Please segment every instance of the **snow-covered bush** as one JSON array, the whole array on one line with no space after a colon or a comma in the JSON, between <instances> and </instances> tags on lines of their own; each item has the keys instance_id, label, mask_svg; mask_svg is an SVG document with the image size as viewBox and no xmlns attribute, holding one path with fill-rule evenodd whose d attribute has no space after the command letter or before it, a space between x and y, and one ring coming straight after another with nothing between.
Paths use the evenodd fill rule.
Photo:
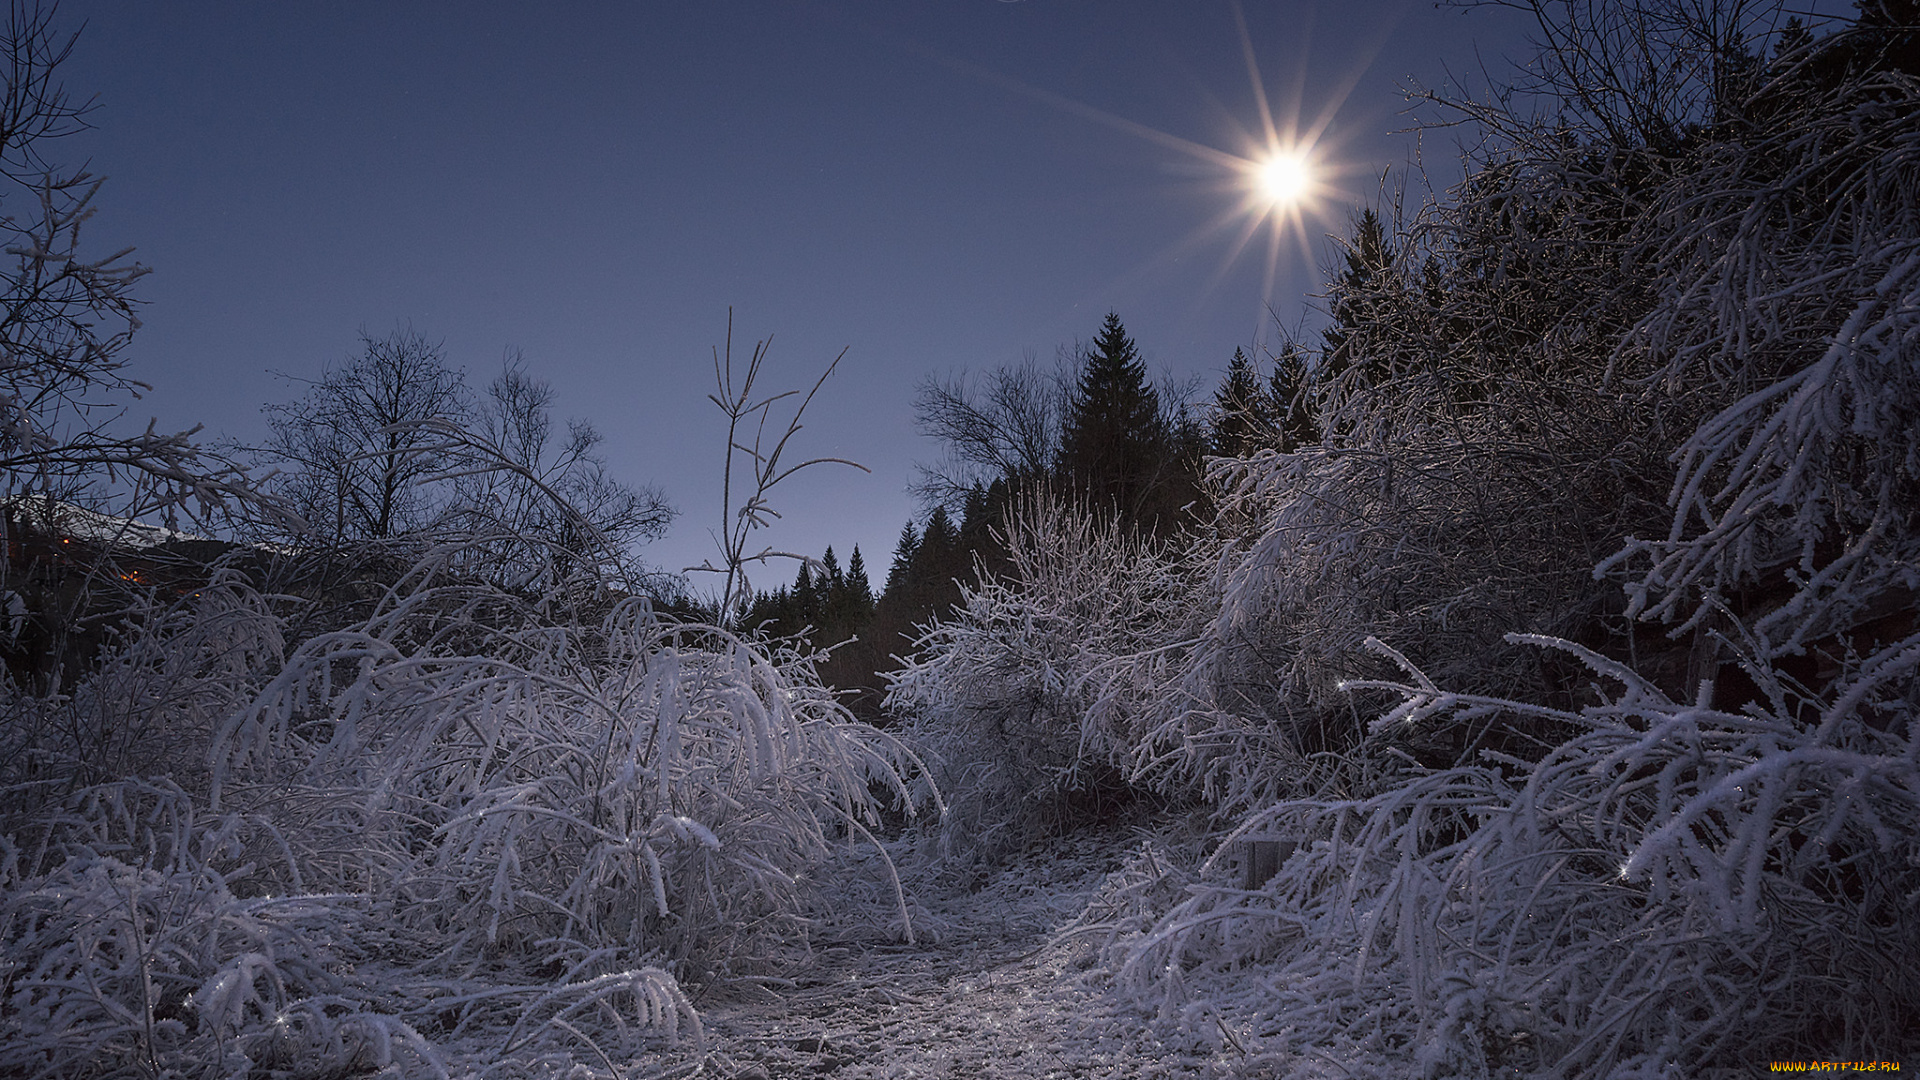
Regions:
<instances>
[{"instance_id":1,"label":"snow-covered bush","mask_svg":"<svg viewBox=\"0 0 1920 1080\"><path fill-rule=\"evenodd\" d=\"M291 1069L304 1076L338 1075L404 1060L446 1076L436 1053L411 1025L382 1006L382 988L354 976L354 964L370 958L366 897L278 893L274 882L301 878L284 838L259 819L201 813L187 793L173 784L123 781L82 790L52 809L40 825L35 851L22 851L11 837L0 839L0 1069L10 1076L246 1076L257 1068Z\"/></svg>"},{"instance_id":2,"label":"snow-covered bush","mask_svg":"<svg viewBox=\"0 0 1920 1080\"><path fill-rule=\"evenodd\" d=\"M1210 789L1241 814L1198 886L1116 882L1110 969L1125 994L1198 1032L1236 1015L1275 1068L1305 1075L1703 1075L1730 1062L1807 1057L1896 1058L1913 1049L1920 806L1912 723L1920 693L1914 505L1920 500L1920 315L1920 88L1869 17L1842 36L1746 68L1707 111L1642 146L1481 110L1504 143L1428 222L1421 272L1366 278L1337 381L1320 389L1323 446L1216 463L1222 510L1221 611L1160 717L1196 719L1191 703L1214 694L1207 739L1255 747L1350 693L1355 722L1336 782L1304 795L1300 765L1276 755L1223 754L1183 733ZM1240 837L1298 837L1303 847L1264 888L1250 893L1220 880ZM1376 634L1405 649L1406 683L1360 677L1362 644ZM1608 692L1566 678L1569 655L1613 685ZM1624 604L1570 579L1586 574L1603 588L1625 580ZM1177 894L1150 928L1140 907Z\"/></svg>"},{"instance_id":3,"label":"snow-covered bush","mask_svg":"<svg viewBox=\"0 0 1920 1080\"><path fill-rule=\"evenodd\" d=\"M1674 454L1679 466L1670 497L1674 510L1666 535L1632 542L1606 564L1633 569L1632 612L1693 627L1727 606L1746 611L1763 649L1776 656L1798 653L1809 643L1910 604L1920 585L1920 535L1911 512L1920 494L1920 170L1920 75L1889 70L1829 87L1799 85L1801 67L1789 67L1750 105L1753 126L1702 147L1684 180L1665 189L1645 225L1666 297L1620 344L1618 364L1642 381L1650 406L1693 421Z\"/></svg>"},{"instance_id":4,"label":"snow-covered bush","mask_svg":"<svg viewBox=\"0 0 1920 1080\"><path fill-rule=\"evenodd\" d=\"M988 575L964 590L962 606L921 638L916 659L893 679L887 707L910 720L908 739L931 760L948 809L942 825L942 849L953 856L991 856L1015 849L1071 819L1067 801L1077 793L1091 800L1125 795L1124 777L1143 774L1135 760L1139 719L1176 669L1197 609L1198 581L1190 560L1067 503L1038 497L1012 514L1004 540L1010 566L1003 576Z\"/></svg>"},{"instance_id":5,"label":"snow-covered bush","mask_svg":"<svg viewBox=\"0 0 1920 1080\"><path fill-rule=\"evenodd\" d=\"M1528 640L1576 654L1618 689L1578 713L1443 691L1406 664L1412 682L1391 685L1405 700L1371 725L1374 739L1390 740L1435 722L1524 727L1546 723L1580 732L1535 762L1500 755L1442 770L1411 769L1383 791L1361 799L1285 799L1246 819L1239 832L1300 836L1303 846L1262 889L1248 893L1210 866L1212 883L1190 889L1149 928L1116 937L1108 956L1118 986L1168 1019L1200 1028L1222 1012L1251 1027L1262 1054L1309 1069L1316 1054L1342 1060L1351 1075L1699 1075L1712 1065L1778 1058L1897 1059L1916 1023L1920 962L1920 773L1908 724L1920 637L1911 638L1864 663L1808 720L1789 690L1755 669L1774 695L1768 707L1738 715L1673 701L1626 668L1564 641Z\"/></svg>"},{"instance_id":6,"label":"snow-covered bush","mask_svg":"<svg viewBox=\"0 0 1920 1080\"><path fill-rule=\"evenodd\" d=\"M1171 694L1162 696L1147 725L1151 756L1173 756L1207 794L1235 812L1299 790L1306 774L1345 766L1313 755L1345 753L1361 741L1367 713L1385 699L1357 699L1337 687L1380 670L1363 645L1370 636L1393 642L1436 678L1465 691L1568 703L1580 689L1569 665L1503 644L1508 630L1546 633L1629 654L1636 644L1617 585L1590 574L1629 535L1663 527L1674 440L1650 409L1608 381L1612 344L1654 303L1653 287L1620 252L1660 176L1643 157L1544 137L1487 146L1462 187L1414 213L1364 213L1329 292L1330 326L1289 408L1304 415L1317 441L1273 431L1269 447L1208 462L1216 516L1211 612ZM1428 764L1447 765L1472 749L1471 732L1433 730L1413 750Z\"/></svg>"},{"instance_id":7,"label":"snow-covered bush","mask_svg":"<svg viewBox=\"0 0 1920 1080\"><path fill-rule=\"evenodd\" d=\"M537 1056L560 1044L634 1054L651 1034L699 1036L699 1021L678 981L752 969L761 947L805 933L813 880L836 843L870 841L884 799L904 797L914 758L889 736L852 720L800 659L711 627L663 620L643 600L612 598L599 624L554 623L538 604L483 586L444 583L425 572L391 592L370 620L300 641L282 660L281 623L263 599L229 577L173 609L129 622L124 643L68 700L36 701L15 693L10 736L49 716L76 732L25 740L10 769L0 855L0 1073L102 1076L127 1067L221 1077L254 1068L358 1070L406 1057L430 1064L445 1058L444 1043L499 1037L493 1052ZM134 772L143 764L174 777L79 786L111 765ZM872 921L913 934L897 884Z\"/></svg>"},{"instance_id":8,"label":"snow-covered bush","mask_svg":"<svg viewBox=\"0 0 1920 1080\"><path fill-rule=\"evenodd\" d=\"M1164 680L1169 689L1137 710L1134 767L1153 766L1178 776L1232 815L1314 786L1330 769L1351 771L1370 710L1387 707L1388 699L1341 690L1341 684L1382 670L1364 644L1371 636L1403 644L1414 661L1464 691L1562 701L1581 691L1566 664L1506 645L1502 634L1516 628L1591 641L1619 628L1617 586L1593 580L1589 569L1639 522L1657 521L1658 505L1631 462L1646 465L1645 452L1627 445L1623 403L1587 388L1551 390L1538 380L1510 377L1469 410L1443 405L1424 418L1400 411L1418 376L1347 390L1341 408L1358 427L1321 445L1209 461L1217 509L1211 573L1199 590L1209 608ZM1448 765L1477 748L1471 730L1434 728L1406 747L1429 765Z\"/></svg>"},{"instance_id":9,"label":"snow-covered bush","mask_svg":"<svg viewBox=\"0 0 1920 1080\"><path fill-rule=\"evenodd\" d=\"M207 750L216 724L246 703L278 670L284 649L283 623L273 604L237 574L221 571L202 587L170 601L151 593L114 617L112 645L65 695L36 696L9 682L0 686L0 831L19 830L67 791L137 775L167 775L188 786L204 786Z\"/></svg>"},{"instance_id":10,"label":"snow-covered bush","mask_svg":"<svg viewBox=\"0 0 1920 1080\"><path fill-rule=\"evenodd\" d=\"M587 951L609 946L706 963L744 947L741 935L787 931L807 871L834 838L864 832L878 814L873 785L900 792L912 758L891 738L852 720L796 659L780 665L754 645L715 628L664 621L641 600L621 600L598 627L548 626L494 590L445 585L408 594L361 626L309 639L250 707L234 714L217 738L212 805L300 815L310 878L403 901L394 916L454 955L476 957L560 939Z\"/></svg>"},{"instance_id":11,"label":"snow-covered bush","mask_svg":"<svg viewBox=\"0 0 1920 1080\"><path fill-rule=\"evenodd\" d=\"M143 773L170 774L182 779L205 770L205 756L215 720L241 708L280 667L286 649L282 625L271 599L256 592L241 574L218 570L206 584L169 603L152 595L127 614L116 632L125 645L106 654L97 670L80 680L65 708L73 719L69 733L81 766L95 783Z\"/></svg>"}]
</instances>

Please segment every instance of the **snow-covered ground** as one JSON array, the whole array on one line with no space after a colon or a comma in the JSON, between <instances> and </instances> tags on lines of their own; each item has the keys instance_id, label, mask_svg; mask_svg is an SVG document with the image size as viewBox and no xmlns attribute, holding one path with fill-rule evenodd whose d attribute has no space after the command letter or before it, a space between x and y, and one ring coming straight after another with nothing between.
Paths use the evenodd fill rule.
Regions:
<instances>
[{"instance_id":1,"label":"snow-covered ground","mask_svg":"<svg viewBox=\"0 0 1920 1080\"><path fill-rule=\"evenodd\" d=\"M574 1052L557 1041L514 1061L500 1060L497 1042L480 1037L454 1048L446 1064L454 1076L606 1076L609 1064L635 1080L712 1077L746 1080L829 1077L845 1080L1107 1078L1260 1076L1240 1050L1223 1038L1217 1048L1196 1040L1160 1041L1139 1015L1119 1009L1104 997L1088 945L1065 934L1147 830L1133 826L1081 831L1029 850L1002 867L957 875L902 867L914 906L915 943L906 943L891 929L821 911L821 934L806 947L797 946L767 969L786 973L721 981L693 1001L704 1025L704 1048L688 1037L633 1058L601 1060L583 1044ZM870 852L844 867L843 889L860 890L863 877L877 882L884 872ZM872 910L864 901L843 910Z\"/></svg>"},{"instance_id":2,"label":"snow-covered ground","mask_svg":"<svg viewBox=\"0 0 1920 1080\"><path fill-rule=\"evenodd\" d=\"M814 1075L853 1078L961 1077L979 1079L1198 1075L1192 1064L1144 1059L1083 978L1073 941L1054 941L1055 933L1075 919L1125 851L1129 838L1121 832L1078 833L1027 852L1006 868L914 883L918 908L918 944L881 944L851 926L843 944L827 944L816 972L776 999L718 1003L704 1010L720 1076L768 1078Z\"/></svg>"}]
</instances>

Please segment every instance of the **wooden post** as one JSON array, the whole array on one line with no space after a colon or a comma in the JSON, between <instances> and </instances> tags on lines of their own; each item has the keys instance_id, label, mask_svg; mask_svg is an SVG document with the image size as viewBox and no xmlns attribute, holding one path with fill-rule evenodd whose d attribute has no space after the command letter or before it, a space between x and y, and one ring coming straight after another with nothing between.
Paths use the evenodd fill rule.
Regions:
<instances>
[{"instance_id":1,"label":"wooden post","mask_svg":"<svg viewBox=\"0 0 1920 1080\"><path fill-rule=\"evenodd\" d=\"M1297 848L1297 841L1287 840L1258 839L1242 841L1241 860L1243 888L1250 891L1262 888L1276 873Z\"/></svg>"}]
</instances>

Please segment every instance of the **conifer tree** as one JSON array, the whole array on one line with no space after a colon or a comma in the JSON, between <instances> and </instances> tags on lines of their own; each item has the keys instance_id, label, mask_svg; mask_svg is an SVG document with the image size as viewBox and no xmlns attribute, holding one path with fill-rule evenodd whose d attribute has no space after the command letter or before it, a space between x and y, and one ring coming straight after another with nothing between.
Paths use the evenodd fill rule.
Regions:
<instances>
[{"instance_id":1,"label":"conifer tree","mask_svg":"<svg viewBox=\"0 0 1920 1080\"><path fill-rule=\"evenodd\" d=\"M1225 377L1215 394L1210 413L1211 428L1210 441L1212 452L1224 456L1237 456L1247 453L1257 445L1260 431L1271 410L1251 361L1240 348L1236 348Z\"/></svg>"},{"instance_id":2,"label":"conifer tree","mask_svg":"<svg viewBox=\"0 0 1920 1080\"><path fill-rule=\"evenodd\" d=\"M825 550L821 563L822 567L821 582L829 595L844 588L844 581L841 568L830 544Z\"/></svg>"},{"instance_id":3,"label":"conifer tree","mask_svg":"<svg viewBox=\"0 0 1920 1080\"><path fill-rule=\"evenodd\" d=\"M1274 447L1285 454L1319 443L1321 436L1312 394L1312 384L1303 349L1290 345L1274 357L1275 365L1270 375L1266 392Z\"/></svg>"},{"instance_id":4,"label":"conifer tree","mask_svg":"<svg viewBox=\"0 0 1920 1080\"><path fill-rule=\"evenodd\" d=\"M1331 314L1334 321L1323 334L1324 348L1320 375L1323 380L1337 380L1368 356L1368 329L1376 323L1381 302L1378 295L1387 282L1393 255L1382 220L1374 209L1365 208L1355 222L1353 234L1346 243L1345 268L1332 290ZM1369 364L1360 374L1367 383L1377 382L1388 373Z\"/></svg>"},{"instance_id":5,"label":"conifer tree","mask_svg":"<svg viewBox=\"0 0 1920 1080\"><path fill-rule=\"evenodd\" d=\"M914 522L909 518L902 528L888 573L883 592L892 593L905 583L916 551L919 545L919 538Z\"/></svg>"},{"instance_id":6,"label":"conifer tree","mask_svg":"<svg viewBox=\"0 0 1920 1080\"><path fill-rule=\"evenodd\" d=\"M821 603L822 583L817 583L809 562L802 560L792 591L792 617L799 626L816 623Z\"/></svg>"},{"instance_id":7,"label":"conifer tree","mask_svg":"<svg viewBox=\"0 0 1920 1080\"><path fill-rule=\"evenodd\" d=\"M987 540L990 513L986 486L977 481L966 491L957 537L960 546L971 552L982 546Z\"/></svg>"},{"instance_id":8,"label":"conifer tree","mask_svg":"<svg viewBox=\"0 0 1920 1080\"><path fill-rule=\"evenodd\" d=\"M850 597L852 605L857 614L863 617L870 615L873 599L871 587L861 551L856 543L849 561L845 579L845 587Z\"/></svg>"},{"instance_id":9,"label":"conifer tree","mask_svg":"<svg viewBox=\"0 0 1920 1080\"><path fill-rule=\"evenodd\" d=\"M1109 313L1098 336L1084 352L1081 375L1068 406L1060 456L1060 470L1069 485L1083 493L1094 505L1118 511L1129 520L1136 520L1148 486L1162 465L1167 449L1158 396L1147 380L1147 374L1136 347L1116 314Z\"/></svg>"},{"instance_id":10,"label":"conifer tree","mask_svg":"<svg viewBox=\"0 0 1920 1080\"><path fill-rule=\"evenodd\" d=\"M917 564L924 566L945 562L957 544L957 532L944 506L936 505L931 513L916 550Z\"/></svg>"}]
</instances>

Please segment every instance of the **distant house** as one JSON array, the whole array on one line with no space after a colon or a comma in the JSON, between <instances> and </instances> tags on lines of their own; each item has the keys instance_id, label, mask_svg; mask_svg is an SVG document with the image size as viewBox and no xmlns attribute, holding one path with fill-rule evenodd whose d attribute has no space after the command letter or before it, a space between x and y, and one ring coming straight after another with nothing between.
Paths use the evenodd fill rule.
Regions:
<instances>
[{"instance_id":1,"label":"distant house","mask_svg":"<svg viewBox=\"0 0 1920 1080\"><path fill-rule=\"evenodd\" d=\"M60 676L90 664L130 601L144 595L184 595L205 585L208 568L235 550L236 545L134 520L103 514L52 498L29 495L0 499L0 653L13 683L37 692L51 692L64 680Z\"/></svg>"}]
</instances>

